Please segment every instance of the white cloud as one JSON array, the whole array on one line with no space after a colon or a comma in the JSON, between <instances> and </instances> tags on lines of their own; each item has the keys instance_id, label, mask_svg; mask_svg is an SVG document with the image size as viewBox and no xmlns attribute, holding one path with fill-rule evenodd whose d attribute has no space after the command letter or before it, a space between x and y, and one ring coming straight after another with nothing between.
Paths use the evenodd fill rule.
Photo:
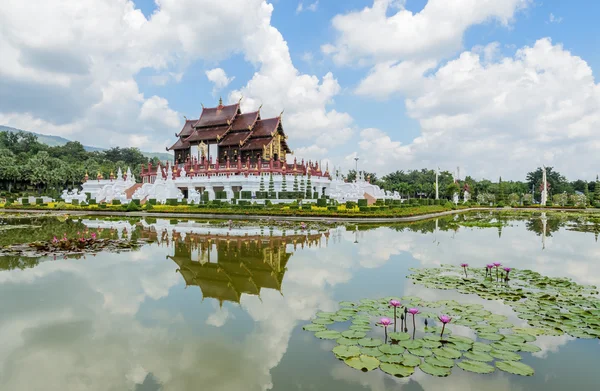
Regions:
<instances>
[{"instance_id":1,"label":"white cloud","mask_svg":"<svg viewBox=\"0 0 600 391\"><path fill-rule=\"evenodd\" d=\"M524 171L544 164L553 166L569 177L593 178L598 170L593 164L600 153L600 144L594 135L600 123L600 85L595 83L591 68L585 61L547 39L541 39L531 47L522 47L513 57L497 58L495 46L463 52L460 56L439 68L433 75L421 78L417 89L415 82L404 92L409 95L406 105L408 115L419 122L422 134L406 146L393 140L393 135L371 129L363 130L359 144L362 161L381 173L401 168L420 168L425 166L466 167L472 175L480 177L523 179Z\"/></svg>"},{"instance_id":2,"label":"white cloud","mask_svg":"<svg viewBox=\"0 0 600 391\"><path fill-rule=\"evenodd\" d=\"M552 13L550 13L549 18L547 23L557 23L557 24L562 22L563 18L562 17L558 17L556 16Z\"/></svg>"},{"instance_id":3,"label":"white cloud","mask_svg":"<svg viewBox=\"0 0 600 391\"><path fill-rule=\"evenodd\" d=\"M215 68L205 72L207 77L214 85L213 94L229 85L231 81L233 81L235 77L228 77L225 71L221 68Z\"/></svg>"},{"instance_id":4,"label":"white cloud","mask_svg":"<svg viewBox=\"0 0 600 391\"><path fill-rule=\"evenodd\" d=\"M353 11L343 15L338 15L333 18L332 25L339 34L334 44L327 44L322 47L323 52L332 55L337 64L408 60L439 59L452 54L461 48L463 35L470 26L494 20L506 25L512 20L516 11L527 6L531 0L508 0L504 1L488 0L457 0L449 2L444 0L429 0L423 10L417 13L413 13L403 7L403 2L388 0L374 0L372 6L359 11ZM389 17L389 10L395 8L399 10Z\"/></svg>"},{"instance_id":5,"label":"white cloud","mask_svg":"<svg viewBox=\"0 0 600 391\"><path fill-rule=\"evenodd\" d=\"M298 5L296 9L296 13L298 14L304 11L309 11L314 12L317 10L319 2L319 0L314 1L316 2L311 3L307 6L305 7L302 1L298 3Z\"/></svg>"}]
</instances>

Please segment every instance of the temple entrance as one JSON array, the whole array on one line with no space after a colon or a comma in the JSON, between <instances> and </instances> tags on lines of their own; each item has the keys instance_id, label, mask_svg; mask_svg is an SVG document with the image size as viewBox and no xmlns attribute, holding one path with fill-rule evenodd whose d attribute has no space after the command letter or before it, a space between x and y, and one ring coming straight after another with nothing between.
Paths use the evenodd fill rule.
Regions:
<instances>
[{"instance_id":1,"label":"temple entrance","mask_svg":"<svg viewBox=\"0 0 600 391\"><path fill-rule=\"evenodd\" d=\"M278 155L276 152L273 156L273 160L276 161L280 160L278 159Z\"/></svg>"},{"instance_id":2,"label":"temple entrance","mask_svg":"<svg viewBox=\"0 0 600 391\"><path fill-rule=\"evenodd\" d=\"M186 188L179 188L179 189L183 194L184 198L187 199L188 197L188 189Z\"/></svg>"}]
</instances>

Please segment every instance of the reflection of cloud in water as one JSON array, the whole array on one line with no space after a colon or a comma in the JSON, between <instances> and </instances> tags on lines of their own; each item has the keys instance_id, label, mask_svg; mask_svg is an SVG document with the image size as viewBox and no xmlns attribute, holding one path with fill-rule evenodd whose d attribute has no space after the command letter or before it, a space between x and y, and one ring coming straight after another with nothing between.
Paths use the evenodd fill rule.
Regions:
<instances>
[{"instance_id":1,"label":"reflection of cloud in water","mask_svg":"<svg viewBox=\"0 0 600 391\"><path fill-rule=\"evenodd\" d=\"M226 307L221 307L215 302L212 303L213 307L216 311L209 315L206 321L206 324L216 327L220 327L224 325L229 318L235 318Z\"/></svg>"}]
</instances>

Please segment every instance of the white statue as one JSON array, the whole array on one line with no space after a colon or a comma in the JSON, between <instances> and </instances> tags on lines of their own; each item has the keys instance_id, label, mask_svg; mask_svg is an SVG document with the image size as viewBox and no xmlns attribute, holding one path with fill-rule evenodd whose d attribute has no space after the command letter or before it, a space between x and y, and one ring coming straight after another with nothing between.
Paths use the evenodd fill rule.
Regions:
<instances>
[{"instance_id":1,"label":"white statue","mask_svg":"<svg viewBox=\"0 0 600 391\"><path fill-rule=\"evenodd\" d=\"M200 202L201 196L199 192L197 190L193 189L188 191L188 202L192 202L195 204L199 204Z\"/></svg>"}]
</instances>

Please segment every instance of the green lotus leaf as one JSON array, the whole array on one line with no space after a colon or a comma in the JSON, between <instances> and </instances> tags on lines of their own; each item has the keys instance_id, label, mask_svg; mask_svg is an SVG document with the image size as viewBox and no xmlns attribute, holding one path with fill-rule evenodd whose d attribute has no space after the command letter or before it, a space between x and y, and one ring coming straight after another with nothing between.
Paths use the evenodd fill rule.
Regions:
<instances>
[{"instance_id":1,"label":"green lotus leaf","mask_svg":"<svg viewBox=\"0 0 600 391\"><path fill-rule=\"evenodd\" d=\"M498 328L487 325L476 325L472 327L475 330L479 333L498 333L499 331L499 329Z\"/></svg>"},{"instance_id":2,"label":"green lotus leaf","mask_svg":"<svg viewBox=\"0 0 600 391\"><path fill-rule=\"evenodd\" d=\"M492 314L492 315L487 316L486 319L489 322L503 322L507 320L508 318L507 316L503 315Z\"/></svg>"},{"instance_id":3,"label":"green lotus leaf","mask_svg":"<svg viewBox=\"0 0 600 391\"><path fill-rule=\"evenodd\" d=\"M360 339L365 337L366 335L366 333L362 331L352 330L348 330L343 332L342 331L342 336L346 338L355 339Z\"/></svg>"},{"instance_id":4,"label":"green lotus leaf","mask_svg":"<svg viewBox=\"0 0 600 391\"><path fill-rule=\"evenodd\" d=\"M472 350L475 351L488 352L492 350L492 347L488 344L487 344L480 342L475 342L473 345Z\"/></svg>"},{"instance_id":5,"label":"green lotus leaf","mask_svg":"<svg viewBox=\"0 0 600 391\"><path fill-rule=\"evenodd\" d=\"M525 342L525 338L520 335L516 334L505 334L502 340L502 342L517 344L521 344Z\"/></svg>"},{"instance_id":6,"label":"green lotus leaf","mask_svg":"<svg viewBox=\"0 0 600 391\"><path fill-rule=\"evenodd\" d=\"M417 339L418 340L407 340L401 341L397 344L400 346L402 346L408 349L417 349L421 347L422 347L423 344L422 341Z\"/></svg>"},{"instance_id":7,"label":"green lotus leaf","mask_svg":"<svg viewBox=\"0 0 600 391\"><path fill-rule=\"evenodd\" d=\"M315 333L315 337L322 339L337 339L341 337L341 333L337 331L331 330L322 330L324 331L319 331Z\"/></svg>"},{"instance_id":8,"label":"green lotus leaf","mask_svg":"<svg viewBox=\"0 0 600 391\"><path fill-rule=\"evenodd\" d=\"M351 367L365 372L368 371L373 370L379 367L380 361L376 358L371 356L363 355L359 356L350 358L343 361L347 364L347 365Z\"/></svg>"},{"instance_id":9,"label":"green lotus leaf","mask_svg":"<svg viewBox=\"0 0 600 391\"><path fill-rule=\"evenodd\" d=\"M450 375L451 373L451 368L435 366L430 364L426 362L424 362L419 365L419 368L425 373L434 376L441 377L445 377Z\"/></svg>"},{"instance_id":10,"label":"green lotus leaf","mask_svg":"<svg viewBox=\"0 0 600 391\"><path fill-rule=\"evenodd\" d=\"M356 324L349 326L349 329L358 331L367 332L371 330L371 326L361 325L354 325Z\"/></svg>"},{"instance_id":11,"label":"green lotus leaf","mask_svg":"<svg viewBox=\"0 0 600 391\"><path fill-rule=\"evenodd\" d=\"M335 323L334 321L328 318L318 318L311 321L313 322L311 323L323 325L327 325Z\"/></svg>"},{"instance_id":12,"label":"green lotus leaf","mask_svg":"<svg viewBox=\"0 0 600 391\"><path fill-rule=\"evenodd\" d=\"M447 339L452 342L458 342L471 345L475 342L470 338L462 336L449 336Z\"/></svg>"},{"instance_id":13,"label":"green lotus leaf","mask_svg":"<svg viewBox=\"0 0 600 391\"><path fill-rule=\"evenodd\" d=\"M402 363L404 359L403 355L388 354L384 354L384 355L378 357L378 358L381 362L398 364Z\"/></svg>"},{"instance_id":14,"label":"green lotus leaf","mask_svg":"<svg viewBox=\"0 0 600 391\"><path fill-rule=\"evenodd\" d=\"M457 350L465 351L471 349L471 344L464 343L458 342L450 342L445 345L448 347L453 348Z\"/></svg>"},{"instance_id":15,"label":"green lotus leaf","mask_svg":"<svg viewBox=\"0 0 600 391\"><path fill-rule=\"evenodd\" d=\"M419 366L421 362L420 358L404 352L403 357L402 365L407 366L414 367Z\"/></svg>"},{"instance_id":16,"label":"green lotus leaf","mask_svg":"<svg viewBox=\"0 0 600 391\"><path fill-rule=\"evenodd\" d=\"M518 375L527 376L532 376L534 373L534 369L527 365L517 361L500 361L496 363L496 367L501 370L509 373Z\"/></svg>"},{"instance_id":17,"label":"green lotus leaf","mask_svg":"<svg viewBox=\"0 0 600 391\"><path fill-rule=\"evenodd\" d=\"M376 300L363 298L364 299L360 299L359 301L361 304L372 305L376 304L377 302Z\"/></svg>"},{"instance_id":18,"label":"green lotus leaf","mask_svg":"<svg viewBox=\"0 0 600 391\"><path fill-rule=\"evenodd\" d=\"M465 358L469 359L469 360L486 362L493 361L493 357L487 353L479 351L469 351L471 352L466 352L463 354Z\"/></svg>"},{"instance_id":19,"label":"green lotus leaf","mask_svg":"<svg viewBox=\"0 0 600 391\"><path fill-rule=\"evenodd\" d=\"M338 304L342 307L354 307L355 305L355 303L348 301L343 301Z\"/></svg>"},{"instance_id":20,"label":"green lotus leaf","mask_svg":"<svg viewBox=\"0 0 600 391\"><path fill-rule=\"evenodd\" d=\"M394 376L399 377L406 377L411 376L414 372L414 367L409 367L401 365L395 364L385 363L381 363L380 368L382 371Z\"/></svg>"},{"instance_id":21,"label":"green lotus leaf","mask_svg":"<svg viewBox=\"0 0 600 391\"><path fill-rule=\"evenodd\" d=\"M384 353L379 350L378 347L362 347L361 350L361 354L368 355L366 356L371 356L375 357L382 356Z\"/></svg>"},{"instance_id":22,"label":"green lotus leaf","mask_svg":"<svg viewBox=\"0 0 600 391\"><path fill-rule=\"evenodd\" d=\"M366 347L375 347L379 346L383 344L383 342L381 339L373 338L363 338L358 340L359 345Z\"/></svg>"},{"instance_id":23,"label":"green lotus leaf","mask_svg":"<svg viewBox=\"0 0 600 391\"><path fill-rule=\"evenodd\" d=\"M517 327L515 327L514 329L513 327L513 332L521 334L529 334L535 336L544 335L544 330L541 328L518 327Z\"/></svg>"},{"instance_id":24,"label":"green lotus leaf","mask_svg":"<svg viewBox=\"0 0 600 391\"><path fill-rule=\"evenodd\" d=\"M438 348L442 345L440 341L432 340L424 340L426 339L422 340L422 346L425 348L433 349L434 348Z\"/></svg>"},{"instance_id":25,"label":"green lotus leaf","mask_svg":"<svg viewBox=\"0 0 600 391\"><path fill-rule=\"evenodd\" d=\"M430 356L424 359L424 361L434 366L451 368L454 366L454 361L451 359L446 358L442 357Z\"/></svg>"},{"instance_id":26,"label":"green lotus leaf","mask_svg":"<svg viewBox=\"0 0 600 391\"><path fill-rule=\"evenodd\" d=\"M533 335L531 334L519 333L514 335L520 335L525 341L526 342L532 342L536 341L537 338Z\"/></svg>"},{"instance_id":27,"label":"green lotus leaf","mask_svg":"<svg viewBox=\"0 0 600 391\"><path fill-rule=\"evenodd\" d=\"M461 357L462 353L459 351L455 349L448 347L442 347L444 348L434 349L432 351L436 356L441 357L452 359L457 359Z\"/></svg>"},{"instance_id":28,"label":"green lotus leaf","mask_svg":"<svg viewBox=\"0 0 600 391\"><path fill-rule=\"evenodd\" d=\"M434 333L438 335L440 335L442 330L442 327L425 327L424 330L427 333ZM447 336L451 335L452 334L452 330L447 327L444 330L444 335Z\"/></svg>"},{"instance_id":29,"label":"green lotus leaf","mask_svg":"<svg viewBox=\"0 0 600 391\"><path fill-rule=\"evenodd\" d=\"M495 368L490 365L480 361L463 360L456 365L464 370L476 373L484 374L488 374L494 372Z\"/></svg>"},{"instance_id":30,"label":"green lotus leaf","mask_svg":"<svg viewBox=\"0 0 600 391\"><path fill-rule=\"evenodd\" d=\"M349 320L351 318L344 316L336 315L331 317L331 320L337 322L345 322Z\"/></svg>"},{"instance_id":31,"label":"green lotus leaf","mask_svg":"<svg viewBox=\"0 0 600 391\"><path fill-rule=\"evenodd\" d=\"M433 354L431 350L423 348L419 348L415 349L410 349L408 350L410 354L421 357L427 357L432 355Z\"/></svg>"},{"instance_id":32,"label":"green lotus leaf","mask_svg":"<svg viewBox=\"0 0 600 391\"><path fill-rule=\"evenodd\" d=\"M384 344L377 347L382 352L386 354L401 354L403 353L405 349L403 346L397 345L392 345Z\"/></svg>"},{"instance_id":33,"label":"green lotus leaf","mask_svg":"<svg viewBox=\"0 0 600 391\"><path fill-rule=\"evenodd\" d=\"M477 323L485 321L483 317L475 316L467 316L465 319L469 321Z\"/></svg>"},{"instance_id":34,"label":"green lotus leaf","mask_svg":"<svg viewBox=\"0 0 600 391\"><path fill-rule=\"evenodd\" d=\"M316 324L311 323L303 326L303 330L309 331L313 332L326 330L326 328L324 325Z\"/></svg>"},{"instance_id":35,"label":"green lotus leaf","mask_svg":"<svg viewBox=\"0 0 600 391\"><path fill-rule=\"evenodd\" d=\"M520 350L520 345L507 343L505 342L495 342L491 344L492 348L496 350L502 350L507 351L516 352Z\"/></svg>"},{"instance_id":36,"label":"green lotus leaf","mask_svg":"<svg viewBox=\"0 0 600 391\"><path fill-rule=\"evenodd\" d=\"M489 352L489 355L497 359L511 361L519 361L523 358L518 354L513 352L500 350L493 350Z\"/></svg>"},{"instance_id":37,"label":"green lotus leaf","mask_svg":"<svg viewBox=\"0 0 600 391\"><path fill-rule=\"evenodd\" d=\"M316 317L321 318L331 318L331 316L335 316L337 314L333 312L318 312L317 314L316 312Z\"/></svg>"},{"instance_id":38,"label":"green lotus leaf","mask_svg":"<svg viewBox=\"0 0 600 391\"><path fill-rule=\"evenodd\" d=\"M392 341L402 341L410 339L410 335L408 333L400 332L392 332L388 334L388 335Z\"/></svg>"},{"instance_id":39,"label":"green lotus leaf","mask_svg":"<svg viewBox=\"0 0 600 391\"><path fill-rule=\"evenodd\" d=\"M361 349L356 346L350 346L338 345L332 349L333 353L339 358L346 359L346 358L355 357L359 356L361 353Z\"/></svg>"},{"instance_id":40,"label":"green lotus leaf","mask_svg":"<svg viewBox=\"0 0 600 391\"><path fill-rule=\"evenodd\" d=\"M570 335L577 338L587 339L591 339L596 338L596 336L586 332L588 330L582 329L568 329L567 332Z\"/></svg>"},{"instance_id":41,"label":"green lotus leaf","mask_svg":"<svg viewBox=\"0 0 600 391\"><path fill-rule=\"evenodd\" d=\"M355 339L353 339L342 337L340 338L339 338L335 341L340 345L347 345L345 346L353 345L357 345L358 343L359 342ZM343 336L343 333L342 334Z\"/></svg>"},{"instance_id":42,"label":"green lotus leaf","mask_svg":"<svg viewBox=\"0 0 600 391\"><path fill-rule=\"evenodd\" d=\"M478 336L478 338L484 339L492 341L499 341L503 339L503 335L499 334L489 333L480 333L476 336Z\"/></svg>"},{"instance_id":43,"label":"green lotus leaf","mask_svg":"<svg viewBox=\"0 0 600 391\"><path fill-rule=\"evenodd\" d=\"M514 327L514 324L513 324L509 322L493 322L489 324L491 325L490 326L500 329L509 329Z\"/></svg>"},{"instance_id":44,"label":"green lotus leaf","mask_svg":"<svg viewBox=\"0 0 600 391\"><path fill-rule=\"evenodd\" d=\"M537 346L532 344L525 343L520 345L520 351L525 352L534 353L542 351L540 350L542 349Z\"/></svg>"}]
</instances>

